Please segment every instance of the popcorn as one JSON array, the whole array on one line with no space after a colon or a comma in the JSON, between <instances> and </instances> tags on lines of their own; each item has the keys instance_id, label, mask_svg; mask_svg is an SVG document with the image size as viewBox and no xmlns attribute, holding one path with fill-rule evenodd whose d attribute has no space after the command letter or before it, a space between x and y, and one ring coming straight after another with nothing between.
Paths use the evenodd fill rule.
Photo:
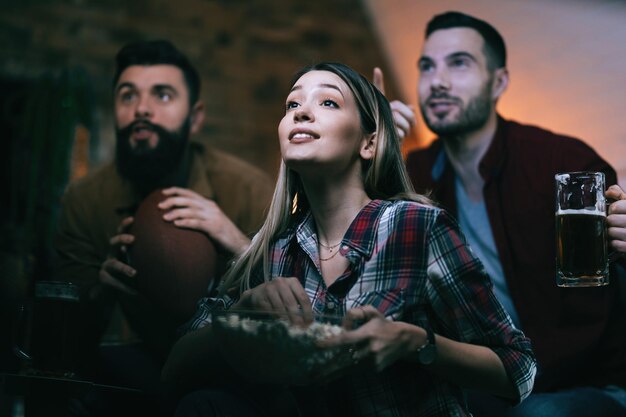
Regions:
<instances>
[{"instance_id":1,"label":"popcorn","mask_svg":"<svg viewBox=\"0 0 626 417\"><path fill-rule=\"evenodd\" d=\"M221 334L228 339L229 346L237 345L241 347L246 346L246 350L235 354L235 349L229 349L228 353L234 363L241 363L242 358L232 356L240 355L256 357L256 361L252 366L259 369L249 370L259 375L261 368L267 369L272 373L279 372L284 383L297 385L307 383L319 377L323 377L352 362L351 356L346 354L348 347L330 348L322 348L317 345L317 341L341 334L344 330L341 326L317 321L306 327L292 326L287 319L261 320L227 313L214 317L214 325L218 326ZM275 370L279 367L280 371Z\"/></svg>"}]
</instances>

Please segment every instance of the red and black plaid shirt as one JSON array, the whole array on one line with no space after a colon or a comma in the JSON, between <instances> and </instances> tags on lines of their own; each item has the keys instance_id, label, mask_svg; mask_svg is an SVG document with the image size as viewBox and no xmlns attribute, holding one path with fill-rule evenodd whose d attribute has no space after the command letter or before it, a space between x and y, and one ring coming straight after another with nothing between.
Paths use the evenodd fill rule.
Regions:
<instances>
[{"instance_id":1,"label":"red and black plaid shirt","mask_svg":"<svg viewBox=\"0 0 626 417\"><path fill-rule=\"evenodd\" d=\"M270 251L269 268L270 277L298 277L312 302L314 312L325 314L344 314L348 309L371 304L390 319L432 328L435 333L457 341L490 347L501 359L510 377L517 386L520 400L526 397L532 389L536 366L529 339L513 325L510 318L493 294L491 282L479 260L471 252L455 221L444 210L406 201L388 201L374 200L357 215L342 240L340 253L349 260L349 268L331 285L326 287L320 271L317 235L314 220L310 214L275 242ZM311 403L318 407L321 415L386 416L468 416L461 388L442 379L415 364L400 361L379 373L363 372L342 378L324 387L311 388L310 394L317 396ZM228 307L234 300L207 299L201 305L191 327L198 328L204 325L216 303ZM252 286L263 283L264 277L260 274L252 279Z\"/></svg>"}]
</instances>

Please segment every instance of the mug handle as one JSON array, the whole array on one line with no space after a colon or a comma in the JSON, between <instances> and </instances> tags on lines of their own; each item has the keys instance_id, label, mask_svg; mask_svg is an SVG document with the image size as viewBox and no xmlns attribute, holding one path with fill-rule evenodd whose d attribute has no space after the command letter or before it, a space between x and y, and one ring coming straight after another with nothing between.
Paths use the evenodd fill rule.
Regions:
<instances>
[{"instance_id":1,"label":"mug handle","mask_svg":"<svg viewBox=\"0 0 626 417\"><path fill-rule=\"evenodd\" d=\"M12 349L14 354L19 358L23 360L32 361L31 355L27 353L25 348L22 345L22 343L25 338L25 332L26 327L25 323L27 312L27 307L23 303L19 308L16 323L13 330L12 341Z\"/></svg>"}]
</instances>

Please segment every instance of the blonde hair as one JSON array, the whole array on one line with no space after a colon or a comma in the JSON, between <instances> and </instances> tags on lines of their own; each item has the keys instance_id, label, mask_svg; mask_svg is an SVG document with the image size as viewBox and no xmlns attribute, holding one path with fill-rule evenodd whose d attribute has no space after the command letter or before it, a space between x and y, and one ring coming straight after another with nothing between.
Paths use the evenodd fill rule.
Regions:
<instances>
[{"instance_id":1,"label":"blonde hair","mask_svg":"<svg viewBox=\"0 0 626 417\"><path fill-rule=\"evenodd\" d=\"M344 64L327 62L305 67L296 74L292 80L291 87L305 74L311 71L328 71L337 75L346 83L353 95L358 106L362 130L365 134L376 134L376 151L373 159L363 161L363 173L364 189L370 199L396 200L400 199L416 201L428 205L433 205L427 197L415 193L406 171L400 148L400 144L389 103L382 93L364 77ZM223 294L237 288L242 292L250 287L250 278L254 270L262 263L265 281L269 279L269 251L274 241L308 211L309 203L299 175L281 162L277 182L266 220L248 248L234 263L224 277L219 290Z\"/></svg>"}]
</instances>

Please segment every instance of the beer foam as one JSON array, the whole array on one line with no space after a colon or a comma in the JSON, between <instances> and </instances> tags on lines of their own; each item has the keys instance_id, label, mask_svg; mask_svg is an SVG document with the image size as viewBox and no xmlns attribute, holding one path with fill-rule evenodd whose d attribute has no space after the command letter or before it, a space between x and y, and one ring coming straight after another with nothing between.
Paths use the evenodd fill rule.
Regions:
<instances>
[{"instance_id":1,"label":"beer foam","mask_svg":"<svg viewBox=\"0 0 626 417\"><path fill-rule=\"evenodd\" d=\"M558 216L567 215L589 215L606 217L606 215L605 211L603 211L595 209L585 209L581 210L573 209L566 209L564 210L558 209L555 214Z\"/></svg>"},{"instance_id":2,"label":"beer foam","mask_svg":"<svg viewBox=\"0 0 626 417\"><path fill-rule=\"evenodd\" d=\"M562 173L564 174L556 174L555 177L556 181L561 184L563 185L567 185L570 179L570 174L566 173Z\"/></svg>"}]
</instances>

